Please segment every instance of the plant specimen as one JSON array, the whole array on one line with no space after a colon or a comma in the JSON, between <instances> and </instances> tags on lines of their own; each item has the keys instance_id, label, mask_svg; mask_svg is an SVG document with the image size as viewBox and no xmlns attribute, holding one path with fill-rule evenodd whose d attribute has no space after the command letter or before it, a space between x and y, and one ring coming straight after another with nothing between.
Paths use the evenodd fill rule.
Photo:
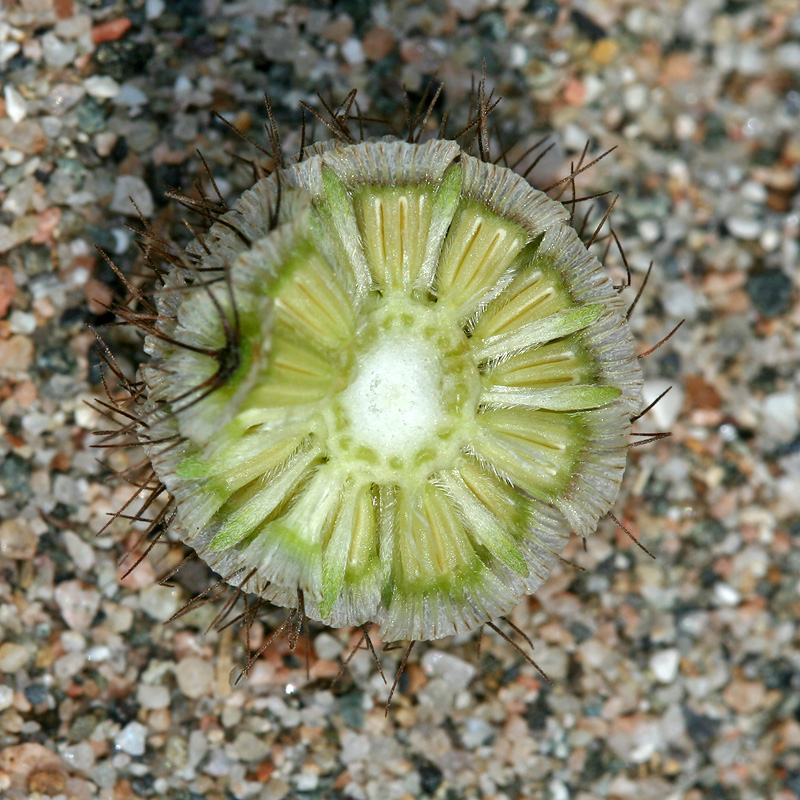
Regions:
<instances>
[{"instance_id":1,"label":"plant specimen","mask_svg":"<svg viewBox=\"0 0 800 800\"><path fill-rule=\"evenodd\" d=\"M487 118L494 104L480 83L472 120L456 138L422 137L434 102L420 104L405 138L366 139L353 132L354 93L322 119L334 137L303 148L295 160L284 157L273 120L267 154L273 167L229 208L221 197L180 198L208 219L210 225L181 253L147 226L142 235L158 284L151 296L129 284L132 301L116 309L120 317L143 331L150 360L133 380L126 380L106 348L105 359L127 390L127 398L103 405L124 420L120 431L101 432L112 445L129 434L143 446L152 468L142 485L150 491L137 519L165 500L142 538L155 542L168 529L235 589L219 618L224 619L238 596L247 596L247 620L263 602L289 608L283 629L295 644L306 619L342 627L378 624L383 642L428 640L491 625L543 582L571 535L588 536L616 499L626 462L632 421L640 412L642 377L623 301L604 269L573 227L575 176L588 167L582 160L569 176L543 192L489 157ZM571 189L573 198L564 206L544 193Z\"/></svg>"}]
</instances>

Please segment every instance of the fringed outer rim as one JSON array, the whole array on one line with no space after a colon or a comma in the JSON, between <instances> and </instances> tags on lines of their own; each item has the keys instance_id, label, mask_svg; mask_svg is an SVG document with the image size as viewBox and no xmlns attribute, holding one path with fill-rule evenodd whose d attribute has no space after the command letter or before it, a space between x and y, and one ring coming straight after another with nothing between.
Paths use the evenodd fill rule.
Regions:
<instances>
[{"instance_id":1,"label":"fringed outer rim","mask_svg":"<svg viewBox=\"0 0 800 800\"><path fill-rule=\"evenodd\" d=\"M332 612L321 621L337 626L378 622L385 640L436 638L475 628L510 611L525 596L541 586L572 532L584 536L591 533L616 500L625 465L631 417L640 410L642 379L622 302L598 260L590 255L569 223L567 210L511 171L466 155L454 142L435 140L416 146L388 138L351 145L334 142L307 148L304 159L259 181L201 238L186 248L194 268L177 269L164 277L164 290L156 296L160 330L172 337L182 325L182 299L199 270L230 270L232 284L246 292L263 279L263 263L280 264L281 254L307 233L310 204L326 189L325 169L331 170L348 190L356 185L425 182L437 185L454 163L461 168L460 197L472 199L526 229L532 240L543 233L540 250L551 254L572 296L579 304L602 303L602 315L584 332L583 341L599 366L599 382L620 388L620 398L585 415L590 430L582 465L564 493L550 506L534 500L528 532L518 544L530 574L523 577L495 559L490 565L491 579L468 591L464 605L420 596L387 611L380 602L380 584L385 576L379 571L354 594L345 586ZM168 396L168 376L158 375L158 365L141 369L152 393L142 406L150 425L140 435L146 452L178 506L175 532L224 578L252 565L245 552L212 550L215 527L209 524L222 502L203 491L203 482L177 478L176 467L187 457L188 443L154 444L181 432L180 422L157 404ZM369 288L362 274L367 269L353 213L332 220L355 276L355 291L362 300ZM297 586L279 585L259 569L240 585L243 590L253 592L278 605L297 608ZM320 620L318 583L313 579L305 588L305 614ZM158 362L168 358L173 348L151 335L146 338L145 350ZM335 246L323 253L340 272L346 268ZM234 416L236 407L220 411L219 428ZM233 222L249 245L224 222ZM268 303L262 309L266 320L272 313Z\"/></svg>"}]
</instances>

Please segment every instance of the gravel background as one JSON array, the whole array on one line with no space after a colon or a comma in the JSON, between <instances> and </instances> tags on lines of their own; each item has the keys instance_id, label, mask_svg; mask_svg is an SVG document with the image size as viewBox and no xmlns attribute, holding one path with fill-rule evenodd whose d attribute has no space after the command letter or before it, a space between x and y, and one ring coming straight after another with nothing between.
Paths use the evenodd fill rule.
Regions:
<instances>
[{"instance_id":1,"label":"gravel background","mask_svg":"<svg viewBox=\"0 0 800 800\"><path fill-rule=\"evenodd\" d=\"M800 213L800 15L796 0L502 1L288 3L173 0L3 0L0 4L0 668L0 794L5 798L260 798L443 798L794 800L800 796L800 555L793 544L800 531L800 306L797 302ZM203 151L224 194L234 199L251 181L238 159L254 152L210 115L213 108L263 143L263 92L270 91L287 150L298 147L299 100L318 105L315 92L341 99L354 86L365 115L402 117L403 84L415 97L437 69L453 117L464 119L471 80L486 59L488 84L504 98L495 116L495 150L518 141L517 153L546 133L557 144L533 175L540 186L565 173L590 137L594 154L618 144L616 152L580 179L581 192L612 189L621 195L613 218L639 285L651 258L657 266L633 320L644 351L686 317L682 331L645 361L648 397L674 389L640 425L642 431L672 430L673 437L635 450L617 514L657 557L653 561L606 521L584 549L575 541L566 553L583 571L565 565L512 617L535 641L535 657L556 683L551 687L495 634L416 648L387 721L384 717L385 688L367 653L358 653L341 683L329 685L356 633L313 630L312 682L306 686L302 651L291 655L282 641L265 653L246 684L231 688L228 675L245 653L241 630L202 634L216 610L209 605L165 627L161 622L211 578L200 571L184 574L172 589L155 582L175 556L161 549L125 580L117 559L137 536L121 522L94 536L127 493L94 458L91 430L104 422L83 402L103 395L89 324L100 327L131 371L138 356L137 336L108 326L104 306L122 286L93 248L98 242L129 276L139 268L129 195L157 228L181 238L181 212L163 197L164 186L189 187L203 175L196 149ZM256 644L281 614L254 626ZM395 651L383 657L388 675L399 660ZM111 466L122 468L130 456L114 455Z\"/></svg>"}]
</instances>

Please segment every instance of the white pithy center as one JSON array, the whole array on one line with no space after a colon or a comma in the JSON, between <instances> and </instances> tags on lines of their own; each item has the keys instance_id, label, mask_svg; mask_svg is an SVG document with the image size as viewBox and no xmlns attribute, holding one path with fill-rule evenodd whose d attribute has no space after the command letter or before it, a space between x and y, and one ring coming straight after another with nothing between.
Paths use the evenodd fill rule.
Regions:
<instances>
[{"instance_id":1,"label":"white pithy center","mask_svg":"<svg viewBox=\"0 0 800 800\"><path fill-rule=\"evenodd\" d=\"M383 457L408 457L421 448L447 416L442 401L443 375L436 348L422 339L398 335L389 335L363 356L356 377L342 394L343 404L355 441L376 451Z\"/></svg>"}]
</instances>

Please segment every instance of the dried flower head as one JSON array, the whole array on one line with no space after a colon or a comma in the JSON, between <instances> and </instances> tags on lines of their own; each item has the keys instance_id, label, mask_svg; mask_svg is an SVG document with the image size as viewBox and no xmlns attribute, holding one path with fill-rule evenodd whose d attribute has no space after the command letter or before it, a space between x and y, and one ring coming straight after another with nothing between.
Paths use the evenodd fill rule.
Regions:
<instances>
[{"instance_id":1,"label":"dried flower head","mask_svg":"<svg viewBox=\"0 0 800 800\"><path fill-rule=\"evenodd\" d=\"M363 139L350 131L353 96L323 119L334 134L332 141L307 147L289 164L282 154L273 122L269 155L275 167L230 207L204 196L190 203L212 222L184 252L177 252L148 228L143 232L158 283L153 300L131 286L136 309L124 304L117 313L144 331L149 362L128 385L128 402L106 405L125 419L123 430L143 445L152 466L150 499L169 497L145 536L158 539L167 527L239 593L291 609L283 628L295 643L305 618L336 626L378 625L384 642L428 640L492 624L544 581L571 534L588 536L615 502L626 462L632 420L640 410L642 377L620 292L573 228L571 210L489 158L486 118L493 105L480 84L474 118L456 141L440 137L419 141L433 103L420 107L406 138ZM560 185L563 191L585 167L582 161Z\"/></svg>"}]
</instances>

